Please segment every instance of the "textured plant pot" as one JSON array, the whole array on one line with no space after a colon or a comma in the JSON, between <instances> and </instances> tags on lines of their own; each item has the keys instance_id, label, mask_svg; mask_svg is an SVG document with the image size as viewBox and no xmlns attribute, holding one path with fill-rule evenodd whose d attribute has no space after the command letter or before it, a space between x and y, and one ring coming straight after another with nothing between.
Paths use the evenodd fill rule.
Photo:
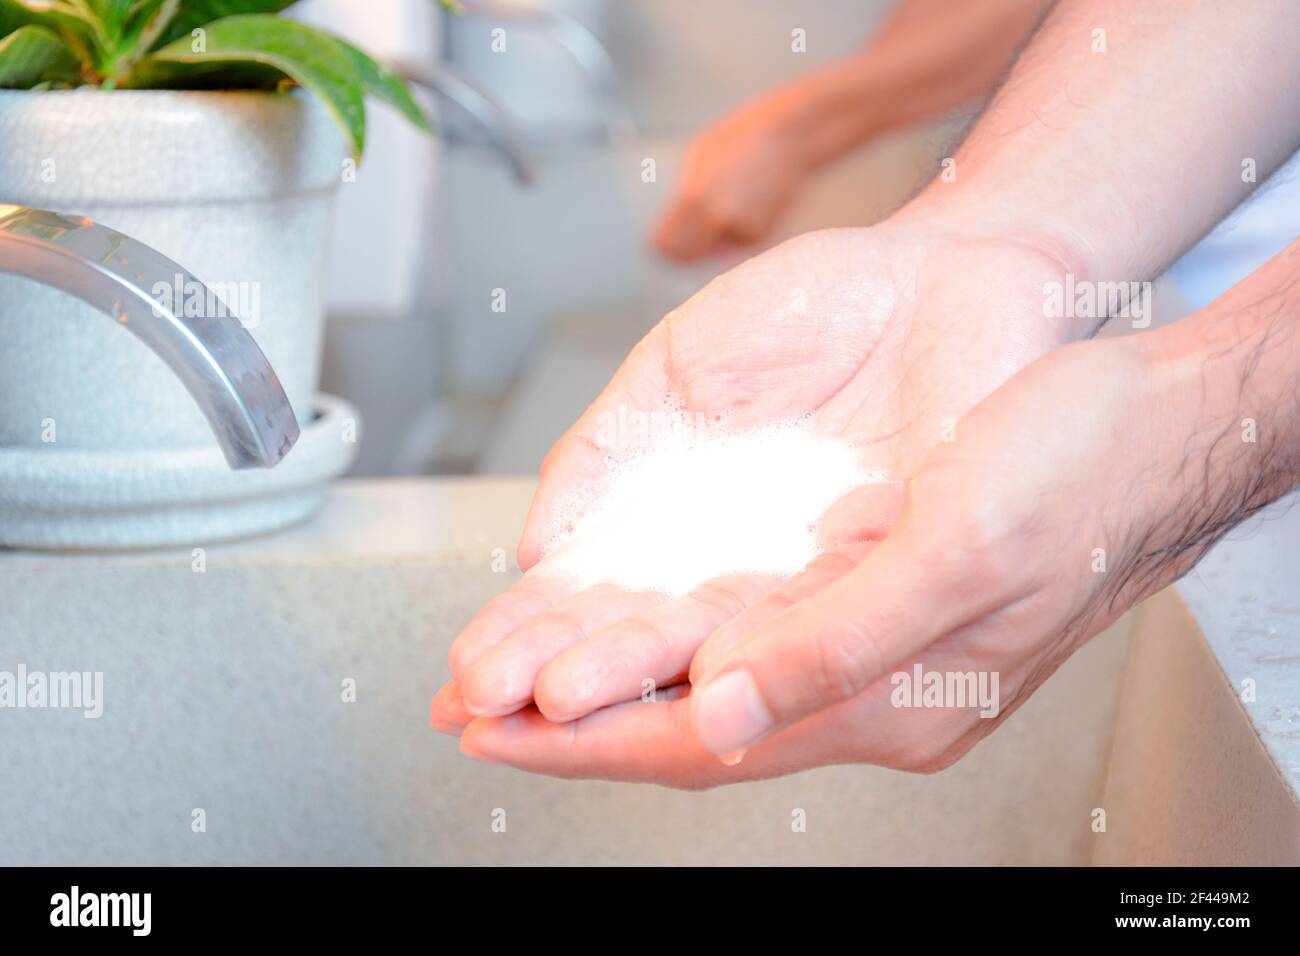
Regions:
<instances>
[{"instance_id":1,"label":"textured plant pot","mask_svg":"<svg viewBox=\"0 0 1300 956\"><path fill-rule=\"evenodd\" d=\"M71 91L0 93L0 201L86 216L154 247L211 285L232 292L225 297L273 365L308 437L323 340L322 279L331 200L346 156L343 138L322 106L304 93ZM2 520L5 503L30 502L31 489L0 488L0 544L64 547L149 546L260 532L303 516L303 496L345 468L355 448L317 457L317 472L300 475L300 486L275 492L297 503L291 508L258 507L259 521L236 520L224 533L219 511L225 499L247 516L249 499L264 496L273 484L255 473L222 473L210 426L183 387L158 357L109 319L70 296L27 279L0 275L0 455L25 459L7 472L31 475L31 461L48 464L51 483L93 491L97 469L107 485L83 501L74 494L64 500L64 512L87 511L84 536L65 521L49 541L31 533L33 521ZM208 511L203 521L153 523L167 533L122 526L123 516L103 513L113 500L111 480L125 470L133 476L132 511L148 511L151 499ZM186 494L195 466L210 451L214 472L202 500ZM4 530L19 523L28 529L19 540ZM170 473L170 450L184 466Z\"/></svg>"}]
</instances>

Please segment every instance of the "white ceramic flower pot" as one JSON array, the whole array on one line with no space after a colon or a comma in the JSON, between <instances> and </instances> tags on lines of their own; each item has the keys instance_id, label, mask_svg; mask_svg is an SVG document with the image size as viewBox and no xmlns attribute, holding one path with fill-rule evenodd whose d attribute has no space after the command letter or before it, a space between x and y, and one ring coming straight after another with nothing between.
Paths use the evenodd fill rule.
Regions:
<instances>
[{"instance_id":1,"label":"white ceramic flower pot","mask_svg":"<svg viewBox=\"0 0 1300 956\"><path fill-rule=\"evenodd\" d=\"M355 416L348 405L315 399L323 334L322 281L330 206L346 157L343 138L320 103L305 93L72 91L0 93L0 201L85 216L154 247L221 292L275 368L304 430L298 446L280 466L268 472L228 472L207 422L184 388L156 355L109 319L66 294L23 278L0 275L0 545L48 547L132 547L197 543L269 530L310 514L329 479L345 469L355 450Z\"/></svg>"}]
</instances>

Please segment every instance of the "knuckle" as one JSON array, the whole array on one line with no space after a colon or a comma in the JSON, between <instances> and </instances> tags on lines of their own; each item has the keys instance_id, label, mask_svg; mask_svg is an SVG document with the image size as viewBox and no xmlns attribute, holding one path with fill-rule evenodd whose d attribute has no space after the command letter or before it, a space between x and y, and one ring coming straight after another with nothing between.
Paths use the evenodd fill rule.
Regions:
<instances>
[{"instance_id":1,"label":"knuckle","mask_svg":"<svg viewBox=\"0 0 1300 956\"><path fill-rule=\"evenodd\" d=\"M824 574L831 579L837 579L846 575L861 564L864 548L847 545L842 545L836 548L822 552L809 565L809 571Z\"/></svg>"},{"instance_id":2,"label":"knuckle","mask_svg":"<svg viewBox=\"0 0 1300 956\"><path fill-rule=\"evenodd\" d=\"M959 532L977 557L987 557L999 553L1015 534L1015 523L998 502L991 500L991 496L980 495L980 504L966 510L963 521L957 526Z\"/></svg>"},{"instance_id":3,"label":"knuckle","mask_svg":"<svg viewBox=\"0 0 1300 956\"><path fill-rule=\"evenodd\" d=\"M655 621L641 618L627 620L623 625L629 638L635 640L642 653L642 660L651 661L662 661L676 655L676 643L672 635Z\"/></svg>"},{"instance_id":4,"label":"knuckle","mask_svg":"<svg viewBox=\"0 0 1300 956\"><path fill-rule=\"evenodd\" d=\"M691 598L698 603L715 610L724 615L726 619L732 619L748 608L745 600L734 590L718 580L703 583L691 594Z\"/></svg>"},{"instance_id":5,"label":"knuckle","mask_svg":"<svg viewBox=\"0 0 1300 956\"><path fill-rule=\"evenodd\" d=\"M883 672L883 660L879 643L861 626L854 621L840 620L824 626L812 638L814 691L823 699L839 701L853 697L876 679Z\"/></svg>"},{"instance_id":6,"label":"knuckle","mask_svg":"<svg viewBox=\"0 0 1300 956\"><path fill-rule=\"evenodd\" d=\"M799 604L800 598L792 579L781 584L766 596L763 601L763 609L773 614L784 612Z\"/></svg>"},{"instance_id":7,"label":"knuckle","mask_svg":"<svg viewBox=\"0 0 1300 956\"><path fill-rule=\"evenodd\" d=\"M566 610L551 609L542 613L519 629L516 633L529 635L548 634L555 643L563 647L570 647L579 643L588 636L583 623Z\"/></svg>"},{"instance_id":8,"label":"knuckle","mask_svg":"<svg viewBox=\"0 0 1300 956\"><path fill-rule=\"evenodd\" d=\"M580 684L576 684L552 661L543 667L536 678L533 689L534 703L541 714L553 722L566 722L588 702L583 697Z\"/></svg>"}]
</instances>

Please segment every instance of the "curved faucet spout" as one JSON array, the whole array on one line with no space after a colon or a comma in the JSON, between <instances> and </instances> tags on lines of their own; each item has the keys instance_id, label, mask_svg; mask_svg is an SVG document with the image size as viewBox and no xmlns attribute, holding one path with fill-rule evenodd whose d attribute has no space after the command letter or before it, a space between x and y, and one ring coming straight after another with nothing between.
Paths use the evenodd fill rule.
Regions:
<instances>
[{"instance_id":1,"label":"curved faucet spout","mask_svg":"<svg viewBox=\"0 0 1300 956\"><path fill-rule=\"evenodd\" d=\"M237 318L231 315L206 286L173 261L144 244L86 219L25 207L0 204L0 272L31 278L69 293L117 320L167 363L203 411L232 469L275 466L285 455L300 435L297 419L277 377L262 351ZM199 290L205 303L217 303L219 309L201 309L202 316L190 316L182 304L151 292L158 288Z\"/></svg>"}]
</instances>

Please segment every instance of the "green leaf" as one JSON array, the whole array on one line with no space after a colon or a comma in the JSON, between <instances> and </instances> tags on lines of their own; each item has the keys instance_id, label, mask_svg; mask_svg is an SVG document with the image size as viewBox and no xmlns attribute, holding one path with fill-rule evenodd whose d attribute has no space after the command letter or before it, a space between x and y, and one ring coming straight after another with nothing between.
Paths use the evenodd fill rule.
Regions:
<instances>
[{"instance_id":1,"label":"green leaf","mask_svg":"<svg viewBox=\"0 0 1300 956\"><path fill-rule=\"evenodd\" d=\"M298 0L185 0L181 11L158 39L157 45L162 46L180 38L189 36L193 29L204 26L217 20L237 15L277 13L294 4Z\"/></svg>"},{"instance_id":2,"label":"green leaf","mask_svg":"<svg viewBox=\"0 0 1300 956\"><path fill-rule=\"evenodd\" d=\"M127 45L130 51L129 63L132 64L147 54L169 27L181 10L181 0L145 0L136 6L131 23L127 31Z\"/></svg>"},{"instance_id":3,"label":"green leaf","mask_svg":"<svg viewBox=\"0 0 1300 956\"><path fill-rule=\"evenodd\" d=\"M365 146L365 78L351 49L336 38L300 23L268 14L231 16L203 26L202 43L187 36L166 45L141 61L121 85L131 87L166 85L190 67L209 72L212 64L257 64L272 68L321 98L348 138L353 156L358 162Z\"/></svg>"},{"instance_id":4,"label":"green leaf","mask_svg":"<svg viewBox=\"0 0 1300 956\"><path fill-rule=\"evenodd\" d=\"M141 58L145 56L180 9L181 0L81 0L81 5L91 4L91 15L103 25L96 47L98 52L92 54L93 72L104 88L113 89Z\"/></svg>"},{"instance_id":5,"label":"green leaf","mask_svg":"<svg viewBox=\"0 0 1300 956\"><path fill-rule=\"evenodd\" d=\"M0 0L0 37L6 36L24 26L37 25L55 29L70 22L75 22L78 18L56 10L47 10L38 5L32 5L31 0L25 3L20 0Z\"/></svg>"},{"instance_id":6,"label":"green leaf","mask_svg":"<svg viewBox=\"0 0 1300 956\"><path fill-rule=\"evenodd\" d=\"M103 25L89 5L88 0L0 0L0 38L26 25L40 25L58 33L78 58L88 74L100 63L103 52L108 47L108 38Z\"/></svg>"},{"instance_id":7,"label":"green leaf","mask_svg":"<svg viewBox=\"0 0 1300 956\"><path fill-rule=\"evenodd\" d=\"M433 132L433 127L427 116L413 98L408 85L388 68L378 63L362 51L340 40L341 44L352 54L363 82L365 92L387 103L396 109L412 123L425 132Z\"/></svg>"},{"instance_id":8,"label":"green leaf","mask_svg":"<svg viewBox=\"0 0 1300 956\"><path fill-rule=\"evenodd\" d=\"M18 28L0 40L0 87L25 89L41 83L68 80L76 76L78 60L58 34L43 26L31 25Z\"/></svg>"},{"instance_id":9,"label":"green leaf","mask_svg":"<svg viewBox=\"0 0 1300 956\"><path fill-rule=\"evenodd\" d=\"M90 11L103 25L108 36L114 38L120 36L125 25L133 4L132 0L85 0L85 6L89 7Z\"/></svg>"},{"instance_id":10,"label":"green leaf","mask_svg":"<svg viewBox=\"0 0 1300 956\"><path fill-rule=\"evenodd\" d=\"M21 27L40 23L37 16L14 0L0 0L0 38L3 38Z\"/></svg>"}]
</instances>

